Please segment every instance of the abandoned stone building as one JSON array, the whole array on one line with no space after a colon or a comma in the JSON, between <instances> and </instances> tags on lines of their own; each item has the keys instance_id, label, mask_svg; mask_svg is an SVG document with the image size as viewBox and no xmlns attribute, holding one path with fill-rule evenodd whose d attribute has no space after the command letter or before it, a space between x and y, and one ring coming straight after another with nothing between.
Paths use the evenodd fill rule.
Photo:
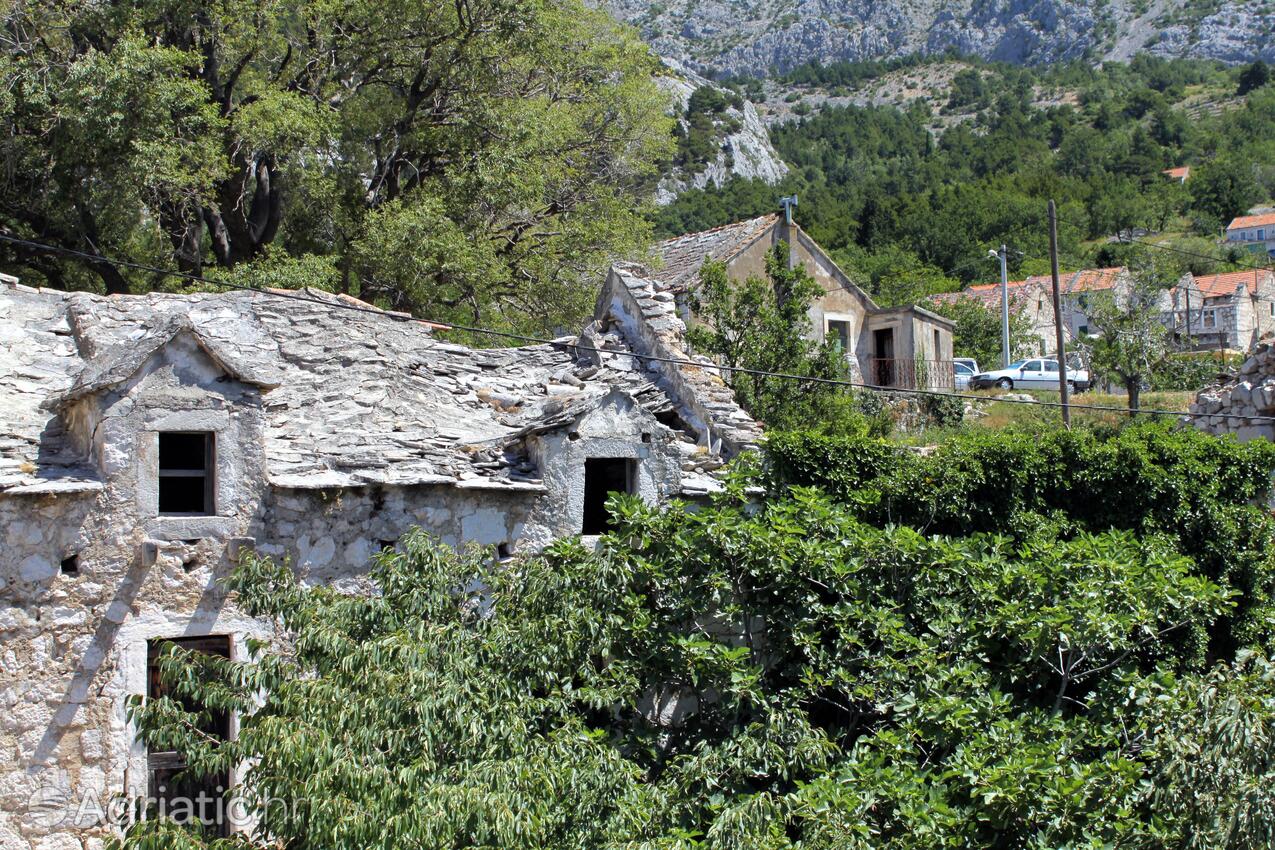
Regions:
<instances>
[{"instance_id":1,"label":"abandoned stone building","mask_svg":"<svg viewBox=\"0 0 1275 850\"><path fill-rule=\"evenodd\" d=\"M840 345L857 380L885 387L926 388L953 388L952 337L954 322L916 305L880 308L867 293L854 283L812 238L782 214L771 214L705 231L672 238L655 245L655 262L636 271L647 278L656 291L670 293L676 298L682 319L690 320L689 295L698 282L700 269L707 258L724 264L729 278L736 280L765 275L766 256L782 240L790 245L790 261L801 264L825 292L812 305L809 314L812 335L817 341L832 340Z\"/></svg>"},{"instance_id":2,"label":"abandoned stone building","mask_svg":"<svg viewBox=\"0 0 1275 850\"><path fill-rule=\"evenodd\" d=\"M156 688L151 669L158 640L171 639L231 657L244 652L246 639L268 631L228 603L220 582L246 547L291 561L302 579L359 589L370 557L417 525L451 544L482 543L502 555L536 548L559 536L605 530L607 493L626 490L650 501L700 497L718 487L712 471L756 442L760 432L712 369L643 360L641 354L673 359L688 357L673 295L656 282L617 266L605 280L595 319L581 336L524 348L477 350L440 341L430 326L349 299L309 290L103 297L0 283L0 539L4 544L0 618L4 662L0 680L0 850L96 848L110 829L103 812L112 796L156 797L179 766L175 754L147 752L128 726L126 700Z\"/></svg>"}]
</instances>

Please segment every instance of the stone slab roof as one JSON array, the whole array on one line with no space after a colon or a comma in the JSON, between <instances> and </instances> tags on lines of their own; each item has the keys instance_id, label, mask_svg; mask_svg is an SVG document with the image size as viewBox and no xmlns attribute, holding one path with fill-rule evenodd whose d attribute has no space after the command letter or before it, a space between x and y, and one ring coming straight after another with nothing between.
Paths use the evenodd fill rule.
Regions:
<instances>
[{"instance_id":1,"label":"stone slab roof","mask_svg":"<svg viewBox=\"0 0 1275 850\"><path fill-rule=\"evenodd\" d=\"M695 277L707 257L724 263L747 247L777 224L780 219L776 213L763 216L665 240L655 245L655 252L661 262L659 268L647 271L651 277L674 289L684 288Z\"/></svg>"},{"instance_id":2,"label":"stone slab roof","mask_svg":"<svg viewBox=\"0 0 1275 850\"><path fill-rule=\"evenodd\" d=\"M733 392L721 377L721 370L708 358L694 353L687 344L685 323L678 317L674 296L666 283L651 278L643 267L631 263L612 266L597 313L603 329L612 328L626 338L639 340L644 353L676 361L687 361L696 365L650 362L647 367L660 375L661 385L682 401L679 412L699 434L707 436L708 447L715 456L723 447L730 454L755 448L762 437L761 425L737 404Z\"/></svg>"},{"instance_id":3,"label":"stone slab roof","mask_svg":"<svg viewBox=\"0 0 1275 850\"><path fill-rule=\"evenodd\" d=\"M503 349L473 349L439 340L430 325L362 306L368 313L340 308L348 299L304 289L302 298L283 298L265 291L108 297L0 284L0 492L101 487L95 472L70 444L56 412L59 403L116 384L175 334L188 330L222 369L262 388L267 422L265 451L269 478L277 487L318 488L372 484L453 483L470 487L539 488L539 472L518 449L519 438L533 430L560 427L619 389L656 416L675 409L679 403L662 388L662 376L633 355L622 332L598 340L608 353L602 358L581 355L572 336L552 344ZM678 438L695 449L696 434L683 432Z\"/></svg>"}]
</instances>

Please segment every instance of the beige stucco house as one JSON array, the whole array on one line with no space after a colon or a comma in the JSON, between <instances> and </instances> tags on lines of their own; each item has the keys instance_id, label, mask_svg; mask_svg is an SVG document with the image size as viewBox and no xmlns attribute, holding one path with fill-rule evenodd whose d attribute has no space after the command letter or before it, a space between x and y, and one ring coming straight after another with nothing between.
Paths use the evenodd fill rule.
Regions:
<instances>
[{"instance_id":1,"label":"beige stucco house","mask_svg":"<svg viewBox=\"0 0 1275 850\"><path fill-rule=\"evenodd\" d=\"M790 262L801 263L825 293L812 304L809 316L812 336L818 341L833 340L841 344L857 380L884 387L923 388L952 388L952 321L918 306L883 308L849 278L814 240L795 223L788 223L782 214L772 214L658 242L653 262L638 271L676 299L682 319L691 321L688 295L699 281L699 270L707 258L725 264L729 278L742 281L751 276L765 276L766 255L781 241L790 244Z\"/></svg>"}]
</instances>

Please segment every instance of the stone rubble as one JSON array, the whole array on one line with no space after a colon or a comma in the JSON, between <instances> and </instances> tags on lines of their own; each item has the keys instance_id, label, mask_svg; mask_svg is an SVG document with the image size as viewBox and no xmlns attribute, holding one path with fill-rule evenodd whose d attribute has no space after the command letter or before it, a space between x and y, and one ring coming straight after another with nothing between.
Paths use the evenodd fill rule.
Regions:
<instances>
[{"instance_id":1,"label":"stone rubble","mask_svg":"<svg viewBox=\"0 0 1275 850\"><path fill-rule=\"evenodd\" d=\"M1202 389L1188 409L1192 416L1183 418L1186 423L1206 432L1217 435L1231 433L1242 442L1257 439L1275 439L1275 422L1257 417L1275 417L1275 344L1262 342L1239 368L1233 379Z\"/></svg>"}]
</instances>

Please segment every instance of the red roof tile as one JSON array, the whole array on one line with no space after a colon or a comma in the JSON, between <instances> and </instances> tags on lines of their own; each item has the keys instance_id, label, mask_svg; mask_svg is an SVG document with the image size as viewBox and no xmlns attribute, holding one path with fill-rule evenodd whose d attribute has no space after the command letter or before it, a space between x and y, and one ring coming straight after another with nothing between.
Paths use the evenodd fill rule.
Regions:
<instances>
[{"instance_id":1,"label":"red roof tile","mask_svg":"<svg viewBox=\"0 0 1275 850\"><path fill-rule=\"evenodd\" d=\"M1114 287L1124 270L1120 267L1089 269L1060 274L1060 288L1065 293L1109 290ZM1000 283L990 283L970 286L959 292L937 294L929 297L930 303L953 303L964 298L973 298L993 307L1000 303ZM1027 297L1028 293L1037 289L1047 292L1052 291L1052 276L1038 275L1022 280L1008 282L1008 289L1011 302Z\"/></svg>"},{"instance_id":2,"label":"red roof tile","mask_svg":"<svg viewBox=\"0 0 1275 850\"><path fill-rule=\"evenodd\" d=\"M1271 272L1263 270L1253 270L1195 277L1195 283L1206 297L1220 297L1232 295L1241 284L1245 286L1250 295L1256 295L1262 278L1271 276Z\"/></svg>"},{"instance_id":3,"label":"red roof tile","mask_svg":"<svg viewBox=\"0 0 1275 850\"><path fill-rule=\"evenodd\" d=\"M1268 213L1258 215L1242 216L1234 218L1227 227L1228 231L1235 229L1275 225L1275 213Z\"/></svg>"}]
</instances>

